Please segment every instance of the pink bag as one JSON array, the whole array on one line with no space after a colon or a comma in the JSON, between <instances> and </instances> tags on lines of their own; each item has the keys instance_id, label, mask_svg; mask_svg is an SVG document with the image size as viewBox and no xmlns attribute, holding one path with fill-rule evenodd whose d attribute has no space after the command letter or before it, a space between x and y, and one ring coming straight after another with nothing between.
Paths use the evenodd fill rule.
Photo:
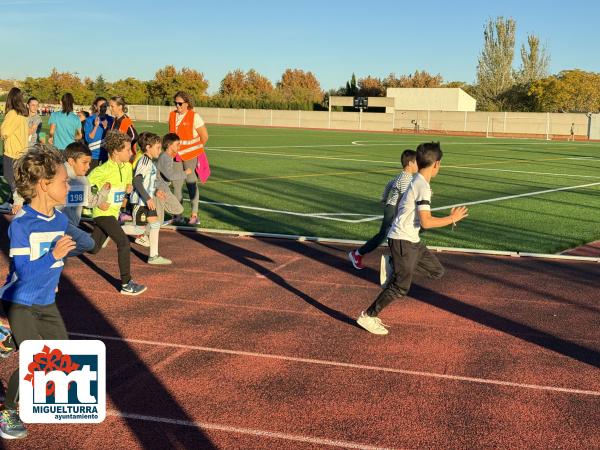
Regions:
<instances>
[{"instance_id":1,"label":"pink bag","mask_svg":"<svg viewBox=\"0 0 600 450\"><path fill-rule=\"evenodd\" d=\"M211 173L209 163L205 152L202 152L198 157L198 163L195 170L203 185L210 176Z\"/></svg>"}]
</instances>

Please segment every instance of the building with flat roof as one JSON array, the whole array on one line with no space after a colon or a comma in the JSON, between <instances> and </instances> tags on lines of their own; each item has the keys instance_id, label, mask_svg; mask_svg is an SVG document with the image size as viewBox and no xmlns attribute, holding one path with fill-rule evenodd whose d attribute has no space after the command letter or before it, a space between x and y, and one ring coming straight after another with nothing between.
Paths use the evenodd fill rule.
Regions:
<instances>
[{"instance_id":1,"label":"building with flat roof","mask_svg":"<svg viewBox=\"0 0 600 450\"><path fill-rule=\"evenodd\" d=\"M386 107L386 112L390 113L396 110L420 110L443 111L476 111L476 99L472 97L460 88L388 88L386 92L386 96L394 99L394 107Z\"/></svg>"}]
</instances>

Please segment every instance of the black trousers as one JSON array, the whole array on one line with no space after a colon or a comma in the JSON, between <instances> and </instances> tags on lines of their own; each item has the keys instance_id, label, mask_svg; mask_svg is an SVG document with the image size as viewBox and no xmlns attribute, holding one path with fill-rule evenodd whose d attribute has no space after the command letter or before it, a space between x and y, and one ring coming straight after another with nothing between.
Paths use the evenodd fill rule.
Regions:
<instances>
[{"instance_id":1,"label":"black trousers","mask_svg":"<svg viewBox=\"0 0 600 450\"><path fill-rule=\"evenodd\" d=\"M95 254L99 252L107 237L111 238L117 246L118 256L118 261L120 273L121 283L126 284L131 280L130 267L130 244L128 236L125 234L116 218L112 216L102 216L94 218L95 225L91 235L95 245L90 253Z\"/></svg>"},{"instance_id":2,"label":"black trousers","mask_svg":"<svg viewBox=\"0 0 600 450\"><path fill-rule=\"evenodd\" d=\"M385 205L384 210L384 214L379 232L375 235L361 247L357 251L363 256L371 252L384 242L387 237L388 232L391 225L394 219L397 209L397 205Z\"/></svg>"},{"instance_id":3,"label":"black trousers","mask_svg":"<svg viewBox=\"0 0 600 450\"><path fill-rule=\"evenodd\" d=\"M408 293L414 275L424 276L433 279L440 279L444 274L445 270L439 261L427 247L421 243L414 243L405 240L389 239L388 244L391 250L394 271L393 276L386 288L378 296L370 307L366 310L367 315L374 317L378 315L381 311L384 308L397 298L404 296Z\"/></svg>"},{"instance_id":4,"label":"black trousers","mask_svg":"<svg viewBox=\"0 0 600 450\"><path fill-rule=\"evenodd\" d=\"M6 301L2 301L2 306L10 325L15 342L19 347L24 340L38 340L42 339L61 340L68 340L68 335L62 317L55 303L48 305L36 305L28 306ZM18 401L19 373L18 367L10 377L6 394L5 407L8 409L17 409Z\"/></svg>"},{"instance_id":5,"label":"black trousers","mask_svg":"<svg viewBox=\"0 0 600 450\"><path fill-rule=\"evenodd\" d=\"M10 189L9 198L4 201L12 202L13 193L16 188L16 184L14 174L14 164L16 160L5 155L3 157L3 175L9 185Z\"/></svg>"}]
</instances>

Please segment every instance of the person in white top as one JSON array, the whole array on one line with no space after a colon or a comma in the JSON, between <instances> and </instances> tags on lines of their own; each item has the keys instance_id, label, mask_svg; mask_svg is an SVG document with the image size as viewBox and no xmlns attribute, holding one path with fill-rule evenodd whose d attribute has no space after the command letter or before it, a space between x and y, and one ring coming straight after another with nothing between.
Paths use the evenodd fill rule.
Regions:
<instances>
[{"instance_id":1,"label":"person in white top","mask_svg":"<svg viewBox=\"0 0 600 450\"><path fill-rule=\"evenodd\" d=\"M450 215L443 217L435 217L431 215L431 197L430 180L439 173L443 153L439 143L423 143L417 147L417 163L419 171L414 177L402 199L388 235L388 243L391 250L393 266L393 274L388 284L367 310L362 312L357 321L360 326L373 334L386 335L388 331L378 317L379 313L395 299L404 296L408 293L414 275L420 275L435 279L442 278L445 269L430 250L420 242L419 232L421 228L434 228L452 225L468 216L468 209L463 206L452 208Z\"/></svg>"}]
</instances>

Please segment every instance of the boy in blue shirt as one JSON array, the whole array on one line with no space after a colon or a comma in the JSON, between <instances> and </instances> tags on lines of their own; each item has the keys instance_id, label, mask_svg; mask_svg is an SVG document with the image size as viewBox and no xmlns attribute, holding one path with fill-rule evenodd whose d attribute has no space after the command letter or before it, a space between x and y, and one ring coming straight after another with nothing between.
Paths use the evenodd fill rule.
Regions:
<instances>
[{"instance_id":1,"label":"boy in blue shirt","mask_svg":"<svg viewBox=\"0 0 600 450\"><path fill-rule=\"evenodd\" d=\"M10 325L17 346L26 340L50 339L65 341L68 337L63 320L55 302L55 297L63 265L63 258L76 247L71 237L65 234L68 224L68 218L54 207L65 203L69 187L67 173L62 160L62 156L53 146L37 144L15 162L16 189L26 203L9 226L10 250L10 272L4 285L0 290L3 308ZM18 368L10 378L6 395L5 408L0 414L0 437L7 439L26 438L27 432L17 412L19 373Z\"/></svg>"}]
</instances>

